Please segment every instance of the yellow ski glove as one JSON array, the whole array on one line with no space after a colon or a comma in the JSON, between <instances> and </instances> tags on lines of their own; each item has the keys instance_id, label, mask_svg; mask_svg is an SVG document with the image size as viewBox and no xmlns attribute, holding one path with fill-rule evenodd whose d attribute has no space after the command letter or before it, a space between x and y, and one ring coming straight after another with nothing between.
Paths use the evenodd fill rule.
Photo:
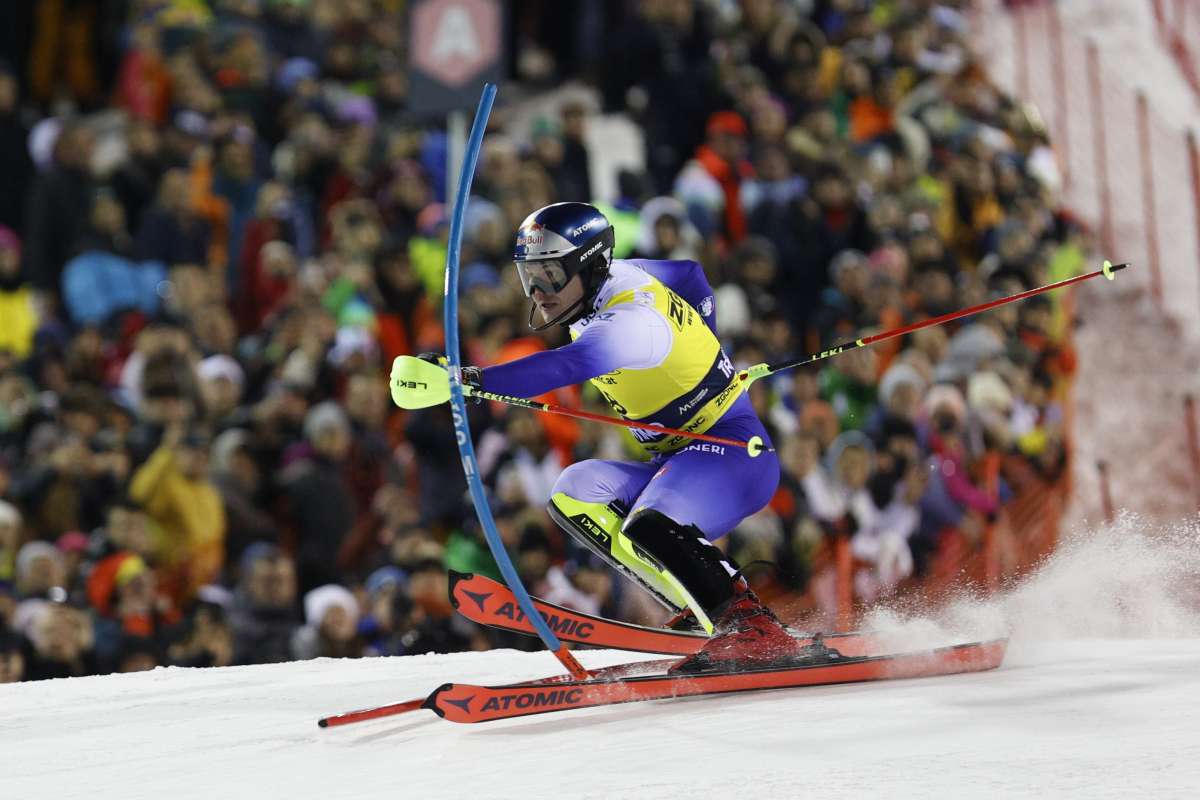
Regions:
<instances>
[{"instance_id":1,"label":"yellow ski glove","mask_svg":"<svg viewBox=\"0 0 1200 800\"><path fill-rule=\"evenodd\" d=\"M425 353L418 356L399 355L393 362L390 379L390 388L393 401L399 407L410 410L425 408L447 402L450 398L449 380L446 357L433 353ZM475 367L463 367L464 392L470 399L473 389L478 388L480 370Z\"/></svg>"},{"instance_id":2,"label":"yellow ski glove","mask_svg":"<svg viewBox=\"0 0 1200 800\"><path fill-rule=\"evenodd\" d=\"M390 379L390 386L392 398L396 405L402 408L412 410L424 408L447 402L450 397L448 374L445 366L412 356L404 355L395 358L392 367Z\"/></svg>"}]
</instances>

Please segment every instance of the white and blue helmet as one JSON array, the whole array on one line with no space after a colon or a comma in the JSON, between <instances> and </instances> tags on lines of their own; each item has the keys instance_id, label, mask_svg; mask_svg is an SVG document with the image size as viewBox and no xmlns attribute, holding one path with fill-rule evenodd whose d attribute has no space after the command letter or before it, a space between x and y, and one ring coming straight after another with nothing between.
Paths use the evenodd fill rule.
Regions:
<instances>
[{"instance_id":1,"label":"white and blue helmet","mask_svg":"<svg viewBox=\"0 0 1200 800\"><path fill-rule=\"evenodd\" d=\"M615 242L615 233L607 218L591 205L575 202L563 202L544 207L530 214L518 229L513 257L526 295L531 297L535 288L550 295L560 292L576 274L582 277L584 293L582 299L551 321L536 329L540 330L553 324L569 324L590 310L596 294L607 275ZM531 328L533 311L531 307L530 316Z\"/></svg>"}]
</instances>

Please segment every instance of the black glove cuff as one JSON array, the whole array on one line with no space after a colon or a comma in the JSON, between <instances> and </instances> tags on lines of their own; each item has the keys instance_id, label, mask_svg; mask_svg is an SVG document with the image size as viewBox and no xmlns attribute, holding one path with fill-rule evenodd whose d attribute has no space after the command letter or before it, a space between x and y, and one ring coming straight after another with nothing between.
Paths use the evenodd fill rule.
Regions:
<instances>
[{"instance_id":1,"label":"black glove cuff","mask_svg":"<svg viewBox=\"0 0 1200 800\"><path fill-rule=\"evenodd\" d=\"M464 366L461 371L463 385L471 387L471 389L477 391L482 389L482 369L474 366ZM481 403L482 399L473 394L466 397L467 402Z\"/></svg>"},{"instance_id":2,"label":"black glove cuff","mask_svg":"<svg viewBox=\"0 0 1200 800\"><path fill-rule=\"evenodd\" d=\"M415 356L419 359L440 366L446 366L446 358L443 354L436 352L425 352Z\"/></svg>"}]
</instances>

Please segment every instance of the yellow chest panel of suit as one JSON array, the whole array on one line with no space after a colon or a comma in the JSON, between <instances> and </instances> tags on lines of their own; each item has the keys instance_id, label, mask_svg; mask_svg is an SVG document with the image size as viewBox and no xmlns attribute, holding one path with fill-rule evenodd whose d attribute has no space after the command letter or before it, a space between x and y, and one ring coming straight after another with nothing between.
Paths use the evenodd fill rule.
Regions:
<instances>
[{"instance_id":1,"label":"yellow chest panel of suit","mask_svg":"<svg viewBox=\"0 0 1200 800\"><path fill-rule=\"evenodd\" d=\"M732 363L723 353L719 342L698 312L671 289L652 276L646 284L616 293L599 311L627 303L649 305L667 321L672 337L669 351L658 365L643 369L618 369L591 379L615 410L625 418L701 433L712 425L740 394L734 384ZM634 430L636 438L650 451L658 452L676 449L689 441L677 436L668 438ZM572 330L572 339L579 335Z\"/></svg>"},{"instance_id":2,"label":"yellow chest panel of suit","mask_svg":"<svg viewBox=\"0 0 1200 800\"><path fill-rule=\"evenodd\" d=\"M610 299L600 311L631 302L652 303L654 308L670 324L672 336L670 351L660 365L646 369L619 369L592 379L592 383L597 386L617 411L629 419L643 419L679 396L698 386L711 369L715 357L721 348L718 341L696 311L673 291L652 277L646 286L621 292Z\"/></svg>"}]
</instances>

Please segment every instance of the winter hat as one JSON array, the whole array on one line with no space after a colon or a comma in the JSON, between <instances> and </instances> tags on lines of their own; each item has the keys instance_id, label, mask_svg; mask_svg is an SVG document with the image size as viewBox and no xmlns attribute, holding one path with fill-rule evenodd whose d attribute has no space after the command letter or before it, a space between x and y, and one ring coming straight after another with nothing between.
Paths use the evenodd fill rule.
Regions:
<instances>
[{"instance_id":1,"label":"winter hat","mask_svg":"<svg viewBox=\"0 0 1200 800\"><path fill-rule=\"evenodd\" d=\"M907 257L903 249L896 245L885 245L879 247L868 256L869 266L876 276L889 278L903 285L907 280L908 267Z\"/></svg>"},{"instance_id":2,"label":"winter hat","mask_svg":"<svg viewBox=\"0 0 1200 800\"><path fill-rule=\"evenodd\" d=\"M980 363L1003 355L1005 351L1005 344L998 335L986 325L978 324L970 324L961 329L950 338L944 359L936 368L935 375L938 380L948 381L959 380L969 375Z\"/></svg>"},{"instance_id":3,"label":"winter hat","mask_svg":"<svg viewBox=\"0 0 1200 800\"><path fill-rule=\"evenodd\" d=\"M280 374L280 381L297 388L300 394L306 393L316 382L316 366L313 362L301 348L297 347L286 359Z\"/></svg>"},{"instance_id":4,"label":"winter hat","mask_svg":"<svg viewBox=\"0 0 1200 800\"><path fill-rule=\"evenodd\" d=\"M336 584L327 584L309 591L304 598L305 619L308 625L316 627L320 625L329 611L335 607L342 607L350 617L356 619L359 614L358 604L351 592L343 586Z\"/></svg>"},{"instance_id":5,"label":"winter hat","mask_svg":"<svg viewBox=\"0 0 1200 800\"><path fill-rule=\"evenodd\" d=\"M836 281L845 270L868 266L867 257L863 252L853 249L847 249L840 252L831 260L828 271L830 279Z\"/></svg>"},{"instance_id":6,"label":"winter hat","mask_svg":"<svg viewBox=\"0 0 1200 800\"><path fill-rule=\"evenodd\" d=\"M742 116L736 112L727 110L714 113L709 118L706 125L706 135L711 136L722 134L744 137L748 135L748 127Z\"/></svg>"},{"instance_id":7,"label":"winter hat","mask_svg":"<svg viewBox=\"0 0 1200 800\"><path fill-rule=\"evenodd\" d=\"M20 513L16 506L6 501L0 499L0 525L7 525L16 526L21 524L22 518Z\"/></svg>"},{"instance_id":8,"label":"winter hat","mask_svg":"<svg viewBox=\"0 0 1200 800\"><path fill-rule=\"evenodd\" d=\"M909 364L901 362L892 365L884 374L880 382L880 397L883 404L887 405L895 391L902 385L910 385L915 387L919 394L925 390L925 381L917 370Z\"/></svg>"},{"instance_id":9,"label":"winter hat","mask_svg":"<svg viewBox=\"0 0 1200 800\"><path fill-rule=\"evenodd\" d=\"M347 326L338 329L335 341L328 354L327 360L336 367L340 367L355 354L360 354L369 360L374 359L378 351L375 340L371 334L366 328L358 326Z\"/></svg>"},{"instance_id":10,"label":"winter hat","mask_svg":"<svg viewBox=\"0 0 1200 800\"><path fill-rule=\"evenodd\" d=\"M249 576L255 563L261 560L274 559L283 553L278 546L270 542L264 541L257 541L245 547L239 559L239 575L244 582Z\"/></svg>"},{"instance_id":11,"label":"winter hat","mask_svg":"<svg viewBox=\"0 0 1200 800\"><path fill-rule=\"evenodd\" d=\"M212 606L216 606L226 612L232 609L234 602L234 595L229 589L218 584L207 584L200 587L197 591L197 598L198 602Z\"/></svg>"},{"instance_id":12,"label":"winter hat","mask_svg":"<svg viewBox=\"0 0 1200 800\"><path fill-rule=\"evenodd\" d=\"M966 419L966 404L961 392L957 387L947 384L937 384L929 389L924 401L924 408L927 416L931 417L940 409L945 409L954 415L960 422Z\"/></svg>"},{"instance_id":13,"label":"winter hat","mask_svg":"<svg viewBox=\"0 0 1200 800\"><path fill-rule=\"evenodd\" d=\"M243 370L236 360L227 355L217 354L201 360L197 367L197 375L202 381L206 381L224 378L240 388L244 385L245 376Z\"/></svg>"},{"instance_id":14,"label":"winter hat","mask_svg":"<svg viewBox=\"0 0 1200 800\"><path fill-rule=\"evenodd\" d=\"M643 251L652 252L655 247L655 226L660 218L667 216L675 218L679 222L681 229L687 221L687 211L683 203L675 197L667 195L653 198L647 201L641 210L639 219L640 223L638 245Z\"/></svg>"},{"instance_id":15,"label":"winter hat","mask_svg":"<svg viewBox=\"0 0 1200 800\"><path fill-rule=\"evenodd\" d=\"M339 121L348 124L361 125L370 127L375 125L377 121L377 115L373 101L368 97L357 95L348 95L337 104L336 114Z\"/></svg>"},{"instance_id":16,"label":"winter hat","mask_svg":"<svg viewBox=\"0 0 1200 800\"><path fill-rule=\"evenodd\" d=\"M148 571L148 567L141 557L131 552L123 551L107 557L97 563L88 578L86 592L89 603L102 615L108 615L111 610L112 595L117 589L126 585L134 578Z\"/></svg>"},{"instance_id":17,"label":"winter hat","mask_svg":"<svg viewBox=\"0 0 1200 800\"><path fill-rule=\"evenodd\" d=\"M63 124L61 120L51 117L42 120L35 124L31 130L28 140L28 149L31 160L39 170L45 170L53 165L54 151L57 140L63 129Z\"/></svg>"},{"instance_id":18,"label":"winter hat","mask_svg":"<svg viewBox=\"0 0 1200 800\"><path fill-rule=\"evenodd\" d=\"M845 450L853 447L862 449L872 456L875 452L875 447L868 436L859 430L847 430L836 437L829 447L826 457L826 466L831 472L836 468L838 461Z\"/></svg>"},{"instance_id":19,"label":"winter hat","mask_svg":"<svg viewBox=\"0 0 1200 800\"><path fill-rule=\"evenodd\" d=\"M276 75L277 86L289 95L300 82L307 80L313 80L319 78L320 70L317 64L309 59L298 57L294 57L284 61L280 66Z\"/></svg>"},{"instance_id":20,"label":"winter hat","mask_svg":"<svg viewBox=\"0 0 1200 800\"><path fill-rule=\"evenodd\" d=\"M408 576L403 570L393 565L387 565L377 569L368 576L365 583L365 589L369 595L374 595L386 586L397 586L402 590L407 586Z\"/></svg>"},{"instance_id":21,"label":"winter hat","mask_svg":"<svg viewBox=\"0 0 1200 800\"><path fill-rule=\"evenodd\" d=\"M54 545L44 541L37 540L29 542L22 546L18 552L16 560L16 574L18 584L22 583L32 568L33 562L41 558L49 558L62 566L62 558L60 553Z\"/></svg>"},{"instance_id":22,"label":"winter hat","mask_svg":"<svg viewBox=\"0 0 1200 800\"><path fill-rule=\"evenodd\" d=\"M82 532L74 529L63 534L56 540L56 545L59 551L63 553L82 552L86 550L88 545L88 536Z\"/></svg>"},{"instance_id":23,"label":"winter hat","mask_svg":"<svg viewBox=\"0 0 1200 800\"><path fill-rule=\"evenodd\" d=\"M344 411L335 401L325 401L311 408L304 419L303 430L305 438L311 442L316 440L321 433L331 427L338 427L345 431L350 431L350 426Z\"/></svg>"},{"instance_id":24,"label":"winter hat","mask_svg":"<svg viewBox=\"0 0 1200 800\"><path fill-rule=\"evenodd\" d=\"M420 235L426 237L435 237L441 229L449 224L447 208L444 204L435 202L427 205L417 214L416 223Z\"/></svg>"},{"instance_id":25,"label":"winter hat","mask_svg":"<svg viewBox=\"0 0 1200 800\"><path fill-rule=\"evenodd\" d=\"M1007 413L1013 405L1013 394L1002 378L994 372L986 371L972 375L968 381L967 394L967 402L972 409L993 411L1003 413Z\"/></svg>"},{"instance_id":26,"label":"winter hat","mask_svg":"<svg viewBox=\"0 0 1200 800\"><path fill-rule=\"evenodd\" d=\"M208 137L210 130L210 123L204 115L192 110L181 110L173 117L173 124L176 129L193 137L202 139Z\"/></svg>"},{"instance_id":27,"label":"winter hat","mask_svg":"<svg viewBox=\"0 0 1200 800\"><path fill-rule=\"evenodd\" d=\"M238 428L232 428L224 431L215 438L211 446L210 457L214 471L218 473L228 473L232 467L233 457L238 450L247 447L251 435L246 430Z\"/></svg>"},{"instance_id":28,"label":"winter hat","mask_svg":"<svg viewBox=\"0 0 1200 800\"><path fill-rule=\"evenodd\" d=\"M505 219L502 209L496 204L482 198L472 197L469 204L464 212L464 233L468 240L474 240L482 226L489 223L505 224ZM420 166L412 161L406 163L420 175Z\"/></svg>"}]
</instances>

